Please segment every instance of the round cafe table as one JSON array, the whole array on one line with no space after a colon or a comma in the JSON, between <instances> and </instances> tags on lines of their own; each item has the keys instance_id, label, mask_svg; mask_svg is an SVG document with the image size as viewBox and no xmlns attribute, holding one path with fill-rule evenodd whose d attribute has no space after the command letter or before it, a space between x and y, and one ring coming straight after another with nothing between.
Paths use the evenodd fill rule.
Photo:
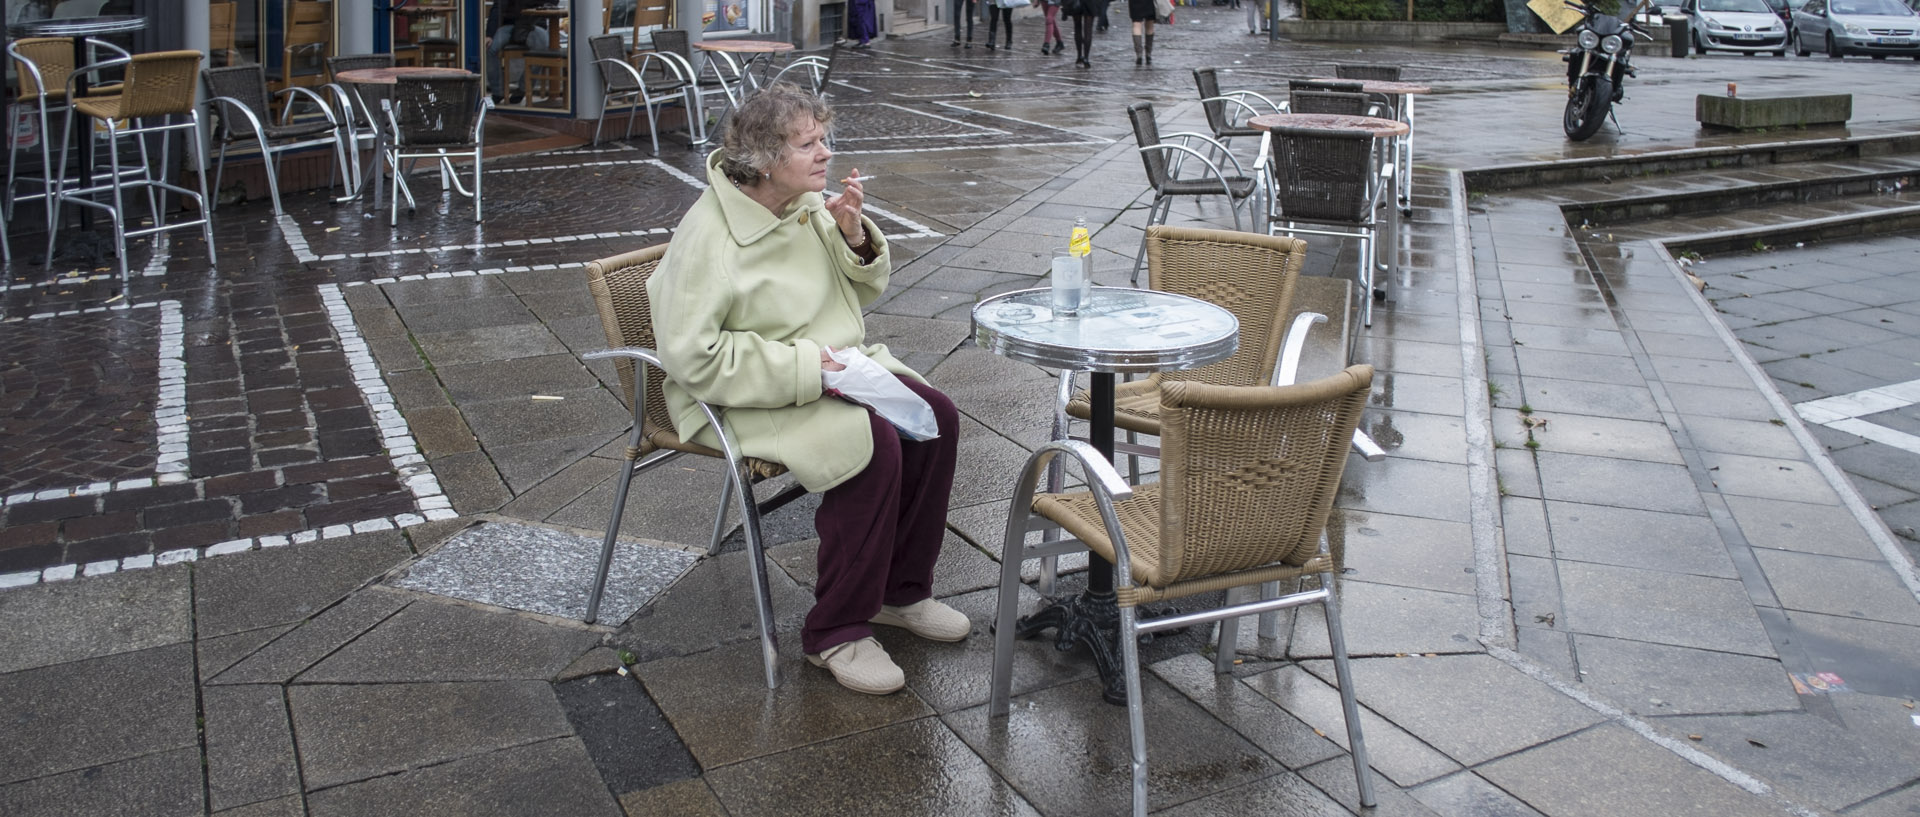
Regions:
<instances>
[{"instance_id":1,"label":"round cafe table","mask_svg":"<svg viewBox=\"0 0 1920 817\"><path fill-rule=\"evenodd\" d=\"M385 173L380 159L388 133L378 109L379 101L387 97L389 88L401 77L446 78L467 76L473 73L461 68L418 66L396 66L392 67L357 69L339 72L335 76L336 81L353 87L356 102L364 111L376 134L373 173L363 173L358 168L358 149L353 150L355 183L353 195L359 195L369 179L374 180L373 208L377 211L384 205L385 191L378 179Z\"/></svg>"},{"instance_id":2,"label":"round cafe table","mask_svg":"<svg viewBox=\"0 0 1920 817\"><path fill-rule=\"evenodd\" d=\"M1414 96L1431 93L1431 86L1415 82L1376 80L1357 80L1361 84L1363 93L1385 96L1392 100L1394 118L1408 125L1410 130L1396 139L1395 148L1395 165L1398 205L1404 213L1411 210L1411 163L1413 135L1411 129L1414 123ZM1352 82L1357 81L1334 78L1317 78L1316 81L1333 82Z\"/></svg>"},{"instance_id":3,"label":"round cafe table","mask_svg":"<svg viewBox=\"0 0 1920 817\"><path fill-rule=\"evenodd\" d=\"M1014 360L1063 370L1063 377L1080 371L1091 372L1090 441L1110 461L1114 453L1114 375L1194 368L1228 358L1237 350L1238 321L1230 311L1209 302L1171 293L1127 288L1095 287L1076 318L1053 315L1049 288L1007 292L979 302L972 312L975 340L980 347ZM1077 597L1057 599L1017 623L1015 636L1025 638L1055 628L1057 643L1063 651L1076 642L1087 645L1104 685L1103 697L1110 703L1125 704L1124 676L1117 643L1118 619L1112 564L1094 557L1089 564L1087 589Z\"/></svg>"},{"instance_id":4,"label":"round cafe table","mask_svg":"<svg viewBox=\"0 0 1920 817\"><path fill-rule=\"evenodd\" d=\"M1376 139L1394 138L1409 133L1411 128L1405 123L1394 119L1340 114L1305 114L1283 113L1255 116L1246 121L1248 125L1265 131L1278 127L1307 128L1325 130L1359 130L1368 132Z\"/></svg>"}]
</instances>

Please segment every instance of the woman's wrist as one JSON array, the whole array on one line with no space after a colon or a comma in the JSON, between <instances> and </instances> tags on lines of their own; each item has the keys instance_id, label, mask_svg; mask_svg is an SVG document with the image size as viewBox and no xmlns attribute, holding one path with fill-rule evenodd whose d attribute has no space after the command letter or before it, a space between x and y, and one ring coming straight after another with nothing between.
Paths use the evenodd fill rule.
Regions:
<instances>
[{"instance_id":1,"label":"woman's wrist","mask_svg":"<svg viewBox=\"0 0 1920 817\"><path fill-rule=\"evenodd\" d=\"M856 233L851 236L847 236L843 231L843 237L850 249L856 250L863 250L871 247L871 242L863 223L856 228Z\"/></svg>"}]
</instances>

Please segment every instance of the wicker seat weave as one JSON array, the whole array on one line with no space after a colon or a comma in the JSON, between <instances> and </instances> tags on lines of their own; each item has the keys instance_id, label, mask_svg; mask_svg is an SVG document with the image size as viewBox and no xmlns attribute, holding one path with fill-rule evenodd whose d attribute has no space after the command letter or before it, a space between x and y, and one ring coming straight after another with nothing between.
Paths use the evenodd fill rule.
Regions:
<instances>
[{"instance_id":1,"label":"wicker seat weave","mask_svg":"<svg viewBox=\"0 0 1920 817\"><path fill-rule=\"evenodd\" d=\"M325 120L306 120L282 124L272 123L265 71L257 64L205 69L204 77L210 96L231 98L245 106L262 124L269 141L321 134L334 129L336 125ZM229 141L240 138L252 138L255 134L253 121L241 116L221 116L219 138Z\"/></svg>"},{"instance_id":2,"label":"wicker seat weave","mask_svg":"<svg viewBox=\"0 0 1920 817\"><path fill-rule=\"evenodd\" d=\"M645 284L656 269L668 246L664 244L594 262L588 266L588 283L609 345L614 348L632 347L657 349L651 318L651 307ZM724 454L714 449L680 439L664 399L663 377L648 377L642 409L635 413L643 427L643 444L629 456L634 460L662 448L718 458ZM629 359L614 360L621 387L618 395L631 411L637 365ZM787 469L780 463L748 457L747 461L755 477L770 478L786 473Z\"/></svg>"},{"instance_id":3,"label":"wicker seat weave","mask_svg":"<svg viewBox=\"0 0 1920 817\"><path fill-rule=\"evenodd\" d=\"M475 74L455 77L401 77L396 80L391 93L398 131L395 135L395 142L402 147L474 148L478 143L478 134L474 125L480 109L480 75Z\"/></svg>"},{"instance_id":4,"label":"wicker seat weave","mask_svg":"<svg viewBox=\"0 0 1920 817\"><path fill-rule=\"evenodd\" d=\"M1273 162L1276 220L1335 222L1359 222L1369 220L1373 204L1370 185L1373 173L1373 136L1368 132L1279 127L1273 130Z\"/></svg>"},{"instance_id":5,"label":"wicker seat weave","mask_svg":"<svg viewBox=\"0 0 1920 817\"><path fill-rule=\"evenodd\" d=\"M1198 298L1230 310L1239 322L1241 344L1231 357L1204 367L1154 373L1145 379L1116 385L1114 425L1121 430L1160 435L1160 390L1164 384L1184 381L1236 386L1270 385L1285 330L1284 320L1291 308L1294 289L1307 255L1307 242L1295 238L1229 231L1155 225L1147 229L1148 288ZM1066 409L1069 415L1083 420L1091 417L1091 396L1084 390L1075 394Z\"/></svg>"},{"instance_id":6,"label":"wicker seat weave","mask_svg":"<svg viewBox=\"0 0 1920 817\"><path fill-rule=\"evenodd\" d=\"M1238 172L1240 165L1224 145L1202 134L1192 133L1171 134L1172 141L1162 138L1151 102L1137 102L1128 106L1128 113L1148 181L1155 194L1147 219L1148 227L1165 222L1175 196L1226 197L1233 216L1236 231L1241 228L1239 207L1249 202L1261 186L1260 179ZM1143 234L1141 249L1136 254L1133 279L1137 284L1138 271L1145 258L1145 238ZM1205 175L1182 177L1177 174L1183 165L1204 168Z\"/></svg>"},{"instance_id":7,"label":"wicker seat weave","mask_svg":"<svg viewBox=\"0 0 1920 817\"><path fill-rule=\"evenodd\" d=\"M121 93L115 96L101 97L88 96L74 103L75 109L95 118L127 118L184 114L193 110L196 100L196 82L202 53L191 49L139 54L127 65Z\"/></svg>"},{"instance_id":8,"label":"wicker seat weave","mask_svg":"<svg viewBox=\"0 0 1920 817\"><path fill-rule=\"evenodd\" d=\"M1402 66L1383 64L1343 63L1335 65L1337 78L1345 79L1388 81L1400 81Z\"/></svg>"}]
</instances>

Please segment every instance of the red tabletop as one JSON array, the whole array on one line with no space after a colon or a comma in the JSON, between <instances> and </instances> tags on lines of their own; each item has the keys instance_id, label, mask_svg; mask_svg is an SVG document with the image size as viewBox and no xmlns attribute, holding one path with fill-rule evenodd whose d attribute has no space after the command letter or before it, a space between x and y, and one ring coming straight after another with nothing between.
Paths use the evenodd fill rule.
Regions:
<instances>
[{"instance_id":1,"label":"red tabletop","mask_svg":"<svg viewBox=\"0 0 1920 817\"><path fill-rule=\"evenodd\" d=\"M1410 132L1410 126L1397 120L1375 117L1332 114L1267 114L1250 118L1246 124L1267 131L1280 126L1331 130L1361 130L1369 132L1376 139L1405 135Z\"/></svg>"},{"instance_id":2,"label":"red tabletop","mask_svg":"<svg viewBox=\"0 0 1920 817\"><path fill-rule=\"evenodd\" d=\"M715 40L704 40L694 44L696 48L709 51L754 54L779 53L795 50L795 46L789 42L740 39L717 39Z\"/></svg>"},{"instance_id":3,"label":"red tabletop","mask_svg":"<svg viewBox=\"0 0 1920 817\"><path fill-rule=\"evenodd\" d=\"M472 73L464 69L443 67L411 66L401 66L384 68L358 69L339 72L336 76L337 81L356 84L370 84L391 85L396 83L397 78L404 76L414 77L443 78L465 76Z\"/></svg>"},{"instance_id":4,"label":"red tabletop","mask_svg":"<svg viewBox=\"0 0 1920 817\"><path fill-rule=\"evenodd\" d=\"M1433 90L1430 86L1410 82L1377 80L1365 80L1323 77L1312 79L1316 82L1358 83L1362 85L1362 91L1368 93L1401 95L1416 94L1427 94Z\"/></svg>"}]
</instances>

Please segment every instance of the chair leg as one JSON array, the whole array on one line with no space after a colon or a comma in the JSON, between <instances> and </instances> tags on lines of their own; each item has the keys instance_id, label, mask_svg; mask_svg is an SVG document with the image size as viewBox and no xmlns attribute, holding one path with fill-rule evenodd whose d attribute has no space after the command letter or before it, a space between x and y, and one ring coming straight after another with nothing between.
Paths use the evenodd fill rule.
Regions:
<instances>
[{"instance_id":1,"label":"chair leg","mask_svg":"<svg viewBox=\"0 0 1920 817\"><path fill-rule=\"evenodd\" d=\"M638 455L639 434L635 432L630 440L625 461L617 485L609 520L591 589L583 622L591 624L595 623L623 515Z\"/></svg>"},{"instance_id":2,"label":"chair leg","mask_svg":"<svg viewBox=\"0 0 1920 817\"><path fill-rule=\"evenodd\" d=\"M1149 227L1163 223L1170 214L1172 197L1163 197L1156 195L1156 199L1150 207L1149 215L1145 226ZM1139 288L1139 274L1145 262L1146 236L1143 232L1130 280L1130 287Z\"/></svg>"},{"instance_id":3,"label":"chair leg","mask_svg":"<svg viewBox=\"0 0 1920 817\"><path fill-rule=\"evenodd\" d=\"M110 170L113 175L111 186L113 205L111 214L113 223L114 237L117 254L117 264L122 286L125 287L129 277L129 272L126 257L127 250L125 234L124 203L122 180L120 173L119 136L115 123L108 122L108 136L110 156Z\"/></svg>"},{"instance_id":4,"label":"chair leg","mask_svg":"<svg viewBox=\"0 0 1920 817\"><path fill-rule=\"evenodd\" d=\"M1337 682L1347 729L1360 802L1365 807L1373 807L1376 801L1369 771L1369 761L1361 727L1356 695L1353 686L1343 628L1340 617L1338 597L1329 583L1323 605Z\"/></svg>"},{"instance_id":5,"label":"chair leg","mask_svg":"<svg viewBox=\"0 0 1920 817\"><path fill-rule=\"evenodd\" d=\"M1011 673L1019 596L1021 567L1026 556L1025 533L1031 518L1031 511L1015 502L1011 504L1007 536L1003 539L1002 567L994 629L995 637L994 657L990 685L989 718L1006 717L1010 711Z\"/></svg>"},{"instance_id":6,"label":"chair leg","mask_svg":"<svg viewBox=\"0 0 1920 817\"><path fill-rule=\"evenodd\" d=\"M205 141L198 110L188 112L189 119L192 125L193 150L196 158L195 165L200 188L199 212L203 234L207 247L209 266L217 266L217 257L211 223L212 203L215 197L212 189L208 187L205 171L206 158L205 151Z\"/></svg>"},{"instance_id":7,"label":"chair leg","mask_svg":"<svg viewBox=\"0 0 1920 817\"><path fill-rule=\"evenodd\" d=\"M1270 611L1260 614L1258 634L1259 638L1269 640L1278 640L1280 636L1279 629L1279 611ZM1277 580L1262 584L1261 599L1266 600L1278 598L1280 585Z\"/></svg>"},{"instance_id":8,"label":"chair leg","mask_svg":"<svg viewBox=\"0 0 1920 817\"><path fill-rule=\"evenodd\" d=\"M483 174L483 163L482 156L483 150L475 149L473 160L474 170L473 197L475 209L475 223L481 223L483 218L482 180Z\"/></svg>"},{"instance_id":9,"label":"chair leg","mask_svg":"<svg viewBox=\"0 0 1920 817\"><path fill-rule=\"evenodd\" d=\"M767 689L777 689L780 684L780 671L778 649L774 628L775 624L771 605L769 580L760 526L759 511L751 488L749 467L743 462L733 464L729 478L735 483L747 541L749 568L753 581L757 620L759 628Z\"/></svg>"},{"instance_id":10,"label":"chair leg","mask_svg":"<svg viewBox=\"0 0 1920 817\"><path fill-rule=\"evenodd\" d=\"M1130 737L1130 762L1132 774L1132 817L1146 817L1148 804L1148 783L1144 707L1138 650L1137 607L1123 605L1119 610L1119 637L1122 648Z\"/></svg>"},{"instance_id":11,"label":"chair leg","mask_svg":"<svg viewBox=\"0 0 1920 817\"><path fill-rule=\"evenodd\" d=\"M280 164L280 154L271 151L264 133L256 131L256 140L266 160L264 164L275 216L284 215L277 182Z\"/></svg>"},{"instance_id":12,"label":"chair leg","mask_svg":"<svg viewBox=\"0 0 1920 817\"><path fill-rule=\"evenodd\" d=\"M1215 673L1224 674L1231 672L1236 657L1239 640L1239 632L1242 616L1220 619L1215 654ZM1234 587L1226 590L1226 605L1231 606L1245 602L1245 587Z\"/></svg>"},{"instance_id":13,"label":"chair leg","mask_svg":"<svg viewBox=\"0 0 1920 817\"><path fill-rule=\"evenodd\" d=\"M69 107L64 118L59 165L45 169L50 178L57 170L58 180L53 182L48 195L47 240L44 262L44 266L51 267L54 256L55 242L61 206L61 195L64 191L64 173L70 151L74 111Z\"/></svg>"},{"instance_id":14,"label":"chair leg","mask_svg":"<svg viewBox=\"0 0 1920 817\"><path fill-rule=\"evenodd\" d=\"M603 94L603 98L602 107L599 118L597 119L594 134L590 144L597 147L600 143L600 136L602 127L611 103L610 98Z\"/></svg>"}]
</instances>

